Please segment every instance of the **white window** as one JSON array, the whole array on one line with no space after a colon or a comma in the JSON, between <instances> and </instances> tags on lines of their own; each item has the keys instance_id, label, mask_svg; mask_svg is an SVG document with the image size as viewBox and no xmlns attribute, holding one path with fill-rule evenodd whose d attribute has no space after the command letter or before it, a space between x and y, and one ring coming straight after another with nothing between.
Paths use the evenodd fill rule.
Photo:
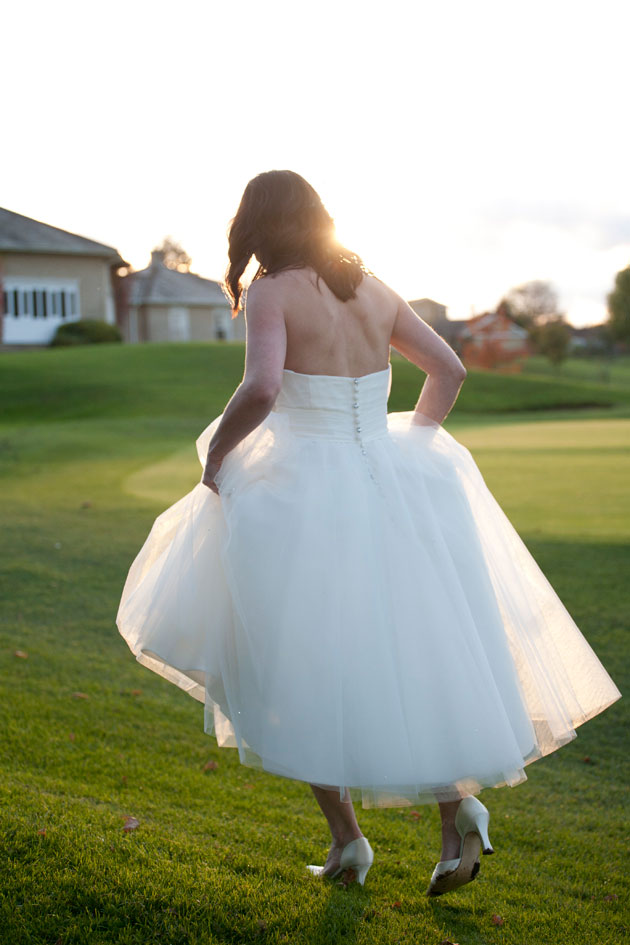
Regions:
<instances>
[{"instance_id":1,"label":"white window","mask_svg":"<svg viewBox=\"0 0 630 945\"><path fill-rule=\"evenodd\" d=\"M219 310L215 312L215 338L220 339L227 339L229 336L229 319L227 313Z\"/></svg>"},{"instance_id":2,"label":"white window","mask_svg":"<svg viewBox=\"0 0 630 945\"><path fill-rule=\"evenodd\" d=\"M70 280L6 277L3 286L3 344L48 344L55 333L57 326L67 321L74 321L80 319L79 289L77 280Z\"/></svg>"},{"instance_id":3,"label":"white window","mask_svg":"<svg viewBox=\"0 0 630 945\"><path fill-rule=\"evenodd\" d=\"M170 307L168 310L168 341L190 341L190 319L189 310L184 307Z\"/></svg>"}]
</instances>

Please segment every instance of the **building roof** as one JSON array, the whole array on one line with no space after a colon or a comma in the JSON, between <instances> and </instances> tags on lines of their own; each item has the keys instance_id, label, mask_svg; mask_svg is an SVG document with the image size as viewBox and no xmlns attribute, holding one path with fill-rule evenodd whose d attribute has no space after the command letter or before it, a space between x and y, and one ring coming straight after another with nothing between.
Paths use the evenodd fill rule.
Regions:
<instances>
[{"instance_id":1,"label":"building roof","mask_svg":"<svg viewBox=\"0 0 630 945\"><path fill-rule=\"evenodd\" d=\"M110 246L41 222L0 207L0 252L14 252L34 254L49 254L99 257L111 260L113 264L128 265L115 248Z\"/></svg>"},{"instance_id":2,"label":"building roof","mask_svg":"<svg viewBox=\"0 0 630 945\"><path fill-rule=\"evenodd\" d=\"M151 264L146 269L131 273L124 278L130 281L129 305L133 306L152 304L178 304L191 306L228 305L227 300L218 282L187 272L180 272L166 267L158 252L153 251Z\"/></svg>"},{"instance_id":3,"label":"building roof","mask_svg":"<svg viewBox=\"0 0 630 945\"><path fill-rule=\"evenodd\" d=\"M425 297L419 299L409 300L409 304L413 306L415 304L420 304L424 303L433 306L437 306L441 308L446 308L446 306L432 299Z\"/></svg>"},{"instance_id":4,"label":"building roof","mask_svg":"<svg viewBox=\"0 0 630 945\"><path fill-rule=\"evenodd\" d=\"M426 298L416 299L407 302L410 306L419 316L436 330L442 331L446 330L447 323L446 306L432 299Z\"/></svg>"},{"instance_id":5,"label":"building roof","mask_svg":"<svg viewBox=\"0 0 630 945\"><path fill-rule=\"evenodd\" d=\"M505 315L497 312L484 312L469 318L466 323L466 332L470 334L482 332L487 332L497 336L510 336L525 339L528 335L527 330L514 322Z\"/></svg>"}]
</instances>

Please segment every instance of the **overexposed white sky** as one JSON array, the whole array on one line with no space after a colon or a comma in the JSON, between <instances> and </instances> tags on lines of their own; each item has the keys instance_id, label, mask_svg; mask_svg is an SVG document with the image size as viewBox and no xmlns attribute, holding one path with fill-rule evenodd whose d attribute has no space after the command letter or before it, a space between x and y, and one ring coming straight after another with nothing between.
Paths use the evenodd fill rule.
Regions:
<instances>
[{"instance_id":1,"label":"overexposed white sky","mask_svg":"<svg viewBox=\"0 0 630 945\"><path fill-rule=\"evenodd\" d=\"M288 167L310 180L335 220L338 235L377 274L408 299L431 297L446 305L452 319L494 307L507 290L530 279L549 279L559 293L561 309L575 326L602 322L616 272L630 263L630 130L628 123L630 4L625 0L439 1L320 0L308 5L286 0L178 0L111 0L106 4L20 0L2 13L3 131L0 155L0 206L112 245L137 269L148 265L151 249L168 233L184 245L198 274L221 280L227 260L227 229L247 181L261 171Z\"/></svg>"}]
</instances>

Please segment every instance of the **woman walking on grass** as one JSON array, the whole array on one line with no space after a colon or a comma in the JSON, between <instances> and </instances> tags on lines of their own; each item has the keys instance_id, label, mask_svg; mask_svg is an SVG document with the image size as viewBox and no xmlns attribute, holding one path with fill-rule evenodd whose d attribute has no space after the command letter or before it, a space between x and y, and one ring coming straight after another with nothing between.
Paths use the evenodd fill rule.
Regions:
<instances>
[{"instance_id":1,"label":"woman walking on grass","mask_svg":"<svg viewBox=\"0 0 630 945\"><path fill-rule=\"evenodd\" d=\"M249 181L229 230L229 260L224 287L236 316L243 297L240 279L253 255L260 265L246 294L246 353L244 377L223 411L197 438L203 477L193 490L159 516L129 571L117 617L118 628L138 660L205 703L204 728L222 746L237 747L241 763L309 784L331 830L332 844L324 866L307 865L311 873L363 882L375 856L356 819L353 799L365 808L438 803L442 820L442 850L426 893L437 896L470 882L478 874L481 853L493 853L488 833L489 812L476 796L483 789L525 781L525 766L574 739L577 727L605 709L621 695L487 487L469 451L442 427L467 374L455 352L396 292L367 270L358 256L335 241L333 221L315 190L294 171L269 171ZM414 411L386 412L391 383L390 346L427 374Z\"/></svg>"}]
</instances>

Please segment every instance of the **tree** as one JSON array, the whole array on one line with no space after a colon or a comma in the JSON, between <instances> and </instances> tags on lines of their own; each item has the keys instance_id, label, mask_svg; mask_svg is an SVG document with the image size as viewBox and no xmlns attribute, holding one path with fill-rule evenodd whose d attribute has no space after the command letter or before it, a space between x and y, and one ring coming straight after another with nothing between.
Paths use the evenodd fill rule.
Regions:
<instances>
[{"instance_id":1,"label":"tree","mask_svg":"<svg viewBox=\"0 0 630 945\"><path fill-rule=\"evenodd\" d=\"M558 296L551 283L543 280L532 280L510 290L500 303L497 310L501 310L516 323L529 330L534 326L544 323L547 319L558 317Z\"/></svg>"},{"instance_id":2,"label":"tree","mask_svg":"<svg viewBox=\"0 0 630 945\"><path fill-rule=\"evenodd\" d=\"M570 326L566 323L564 314L558 311L558 295L551 282L543 280L532 280L510 290L499 303L497 311L502 312L527 331L529 340L534 351L547 357L554 365L559 365L567 355L571 336Z\"/></svg>"},{"instance_id":3,"label":"tree","mask_svg":"<svg viewBox=\"0 0 630 945\"><path fill-rule=\"evenodd\" d=\"M547 319L544 323L534 326L530 335L537 351L547 357L556 367L566 358L571 337L571 329L564 319L563 314Z\"/></svg>"},{"instance_id":4,"label":"tree","mask_svg":"<svg viewBox=\"0 0 630 945\"><path fill-rule=\"evenodd\" d=\"M190 272L191 258L185 251L180 244L175 241L171 236L166 236L160 245L155 247L152 251L160 254L164 265L168 268L181 272Z\"/></svg>"},{"instance_id":5,"label":"tree","mask_svg":"<svg viewBox=\"0 0 630 945\"><path fill-rule=\"evenodd\" d=\"M615 280L615 288L607 295L608 311L608 320L606 324L608 331L613 339L624 343L630 342L630 265L617 273Z\"/></svg>"}]
</instances>

